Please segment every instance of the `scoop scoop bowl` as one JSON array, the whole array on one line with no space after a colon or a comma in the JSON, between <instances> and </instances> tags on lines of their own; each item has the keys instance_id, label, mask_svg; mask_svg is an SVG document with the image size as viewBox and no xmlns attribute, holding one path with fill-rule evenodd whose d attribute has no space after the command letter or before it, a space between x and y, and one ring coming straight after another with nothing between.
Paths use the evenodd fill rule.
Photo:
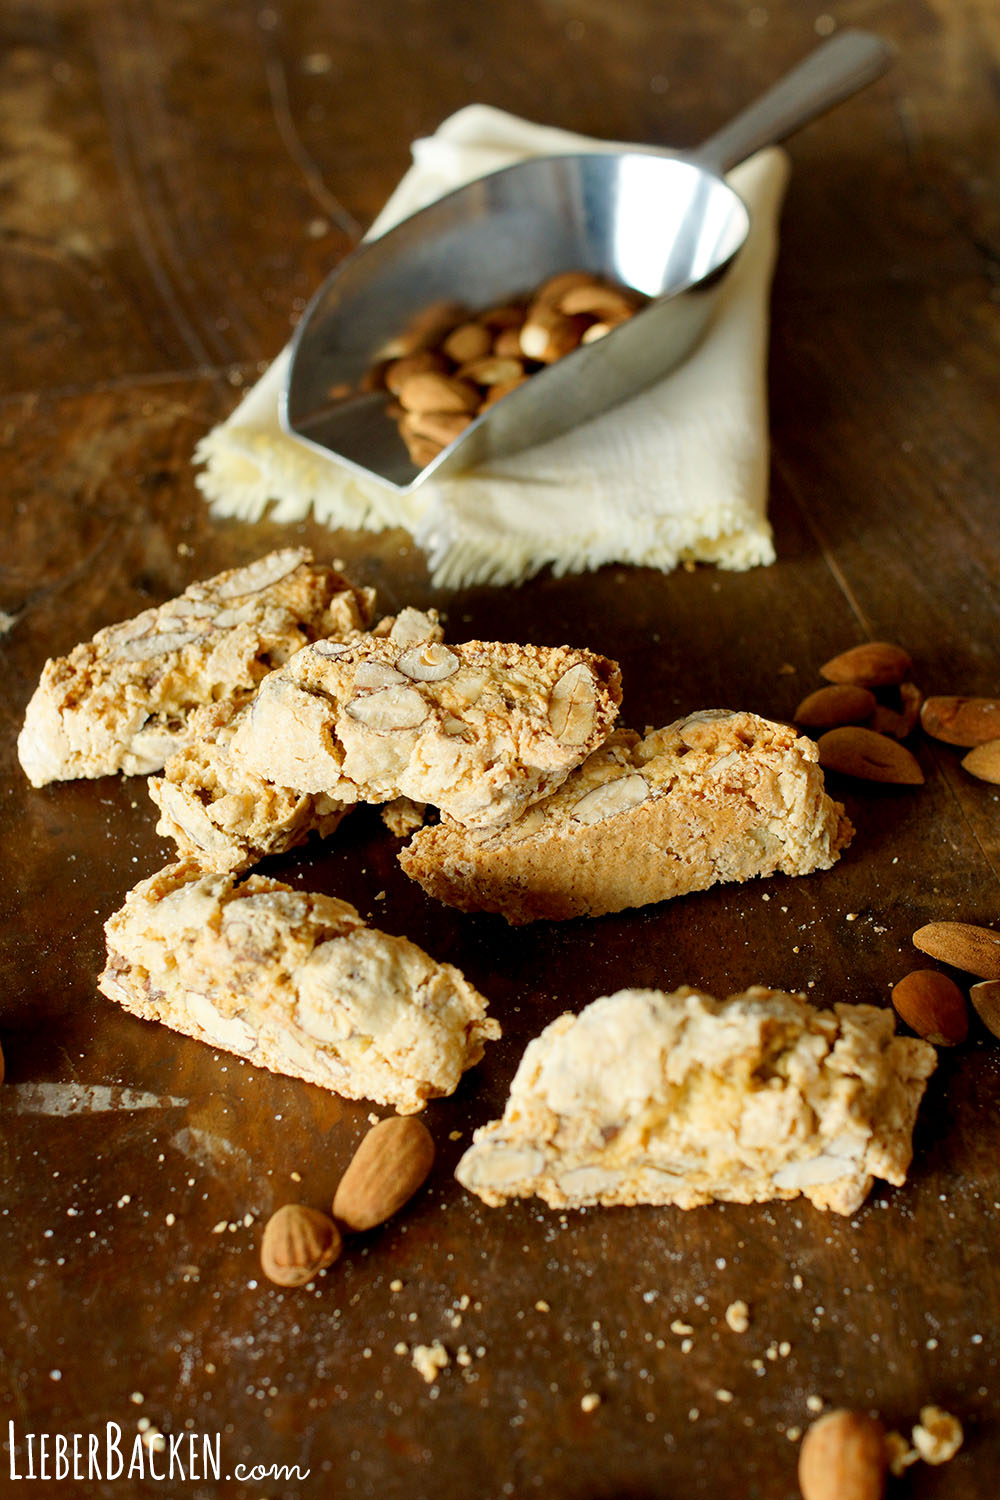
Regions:
<instances>
[{"instance_id":1,"label":"scoop scoop bowl","mask_svg":"<svg viewBox=\"0 0 1000 1500\"><path fill-rule=\"evenodd\" d=\"M781 140L885 72L893 54L882 38L847 30L832 38L699 148L686 156L634 149L529 158L458 188L361 247L337 266L310 302L294 338L279 414L285 431L363 476L404 494L425 482L503 457L554 436L620 403L668 373L692 350L706 329L731 266L749 233L750 211L721 175L763 146ZM578 268L630 288L650 300L630 320L543 369L480 414L424 468L417 468L386 409L388 394L365 389L365 377L402 330L434 303L457 302L474 312L521 297L555 273Z\"/></svg>"}]
</instances>

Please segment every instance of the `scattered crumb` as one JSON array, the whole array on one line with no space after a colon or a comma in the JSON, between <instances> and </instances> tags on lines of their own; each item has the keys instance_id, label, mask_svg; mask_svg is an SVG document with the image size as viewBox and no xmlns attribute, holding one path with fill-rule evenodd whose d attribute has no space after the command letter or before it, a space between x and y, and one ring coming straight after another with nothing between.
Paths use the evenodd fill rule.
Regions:
<instances>
[{"instance_id":1,"label":"scattered crumb","mask_svg":"<svg viewBox=\"0 0 1000 1500\"><path fill-rule=\"evenodd\" d=\"M138 1391L133 1391L130 1395L129 1399L132 1404L138 1405L142 1405L144 1401L144 1397L142 1393Z\"/></svg>"},{"instance_id":2,"label":"scattered crumb","mask_svg":"<svg viewBox=\"0 0 1000 1500\"><path fill-rule=\"evenodd\" d=\"M389 1283L389 1290L394 1293L400 1292L403 1288L403 1282L397 1278Z\"/></svg>"},{"instance_id":3,"label":"scattered crumb","mask_svg":"<svg viewBox=\"0 0 1000 1500\"><path fill-rule=\"evenodd\" d=\"M787 1341L782 1341L778 1346L778 1353L780 1357L787 1358L791 1351L791 1344Z\"/></svg>"},{"instance_id":4,"label":"scattered crumb","mask_svg":"<svg viewBox=\"0 0 1000 1500\"><path fill-rule=\"evenodd\" d=\"M596 1409L601 1403L601 1399L600 1395L594 1392L589 1392L582 1396L580 1403L581 1410L588 1413Z\"/></svg>"},{"instance_id":5,"label":"scattered crumb","mask_svg":"<svg viewBox=\"0 0 1000 1500\"><path fill-rule=\"evenodd\" d=\"M297 1171L293 1170L290 1174L291 1180L297 1183L301 1183L302 1179L301 1174Z\"/></svg>"},{"instance_id":6,"label":"scattered crumb","mask_svg":"<svg viewBox=\"0 0 1000 1500\"><path fill-rule=\"evenodd\" d=\"M539 1299L535 1304L535 1310L539 1312L546 1313L551 1310L549 1303L543 1299Z\"/></svg>"},{"instance_id":7,"label":"scattered crumb","mask_svg":"<svg viewBox=\"0 0 1000 1500\"><path fill-rule=\"evenodd\" d=\"M449 1133L448 1139L451 1141L456 1141L461 1139L463 1132L459 1130L454 1130Z\"/></svg>"},{"instance_id":8,"label":"scattered crumb","mask_svg":"<svg viewBox=\"0 0 1000 1500\"><path fill-rule=\"evenodd\" d=\"M814 1394L807 1397L806 1404L808 1410L813 1413L822 1413L824 1406L822 1398Z\"/></svg>"},{"instance_id":9,"label":"scattered crumb","mask_svg":"<svg viewBox=\"0 0 1000 1500\"><path fill-rule=\"evenodd\" d=\"M802 1435L802 1429L797 1426L791 1426L786 1430L785 1437L791 1442L798 1442Z\"/></svg>"},{"instance_id":10,"label":"scattered crumb","mask_svg":"<svg viewBox=\"0 0 1000 1500\"><path fill-rule=\"evenodd\" d=\"M367 1120L370 1126L374 1126L380 1123L380 1118L375 1112L369 1112L367 1116Z\"/></svg>"},{"instance_id":11,"label":"scattered crumb","mask_svg":"<svg viewBox=\"0 0 1000 1500\"><path fill-rule=\"evenodd\" d=\"M213 1227L211 1232L214 1234L221 1234L225 1232L227 1228L227 1221L223 1220L216 1223Z\"/></svg>"},{"instance_id":12,"label":"scattered crumb","mask_svg":"<svg viewBox=\"0 0 1000 1500\"><path fill-rule=\"evenodd\" d=\"M734 1399L733 1393L725 1388L718 1388L715 1393L715 1397L720 1403L727 1404L731 1403Z\"/></svg>"},{"instance_id":13,"label":"scattered crumb","mask_svg":"<svg viewBox=\"0 0 1000 1500\"><path fill-rule=\"evenodd\" d=\"M462 1345L458 1350L455 1357L458 1365L464 1367L469 1367L472 1363L472 1356L466 1346Z\"/></svg>"},{"instance_id":14,"label":"scattered crumb","mask_svg":"<svg viewBox=\"0 0 1000 1500\"><path fill-rule=\"evenodd\" d=\"M730 1329L738 1333L744 1333L749 1327L750 1321L748 1304L740 1298L727 1307L725 1314L725 1320Z\"/></svg>"},{"instance_id":15,"label":"scattered crumb","mask_svg":"<svg viewBox=\"0 0 1000 1500\"><path fill-rule=\"evenodd\" d=\"M395 1344L393 1352L398 1356L402 1356L408 1353L408 1346L404 1341L400 1341Z\"/></svg>"},{"instance_id":16,"label":"scattered crumb","mask_svg":"<svg viewBox=\"0 0 1000 1500\"><path fill-rule=\"evenodd\" d=\"M893 1430L886 1435L885 1444L889 1468L894 1477L901 1477L908 1467L919 1460L920 1455L917 1449L913 1447L902 1434Z\"/></svg>"},{"instance_id":17,"label":"scattered crumb","mask_svg":"<svg viewBox=\"0 0 1000 1500\"><path fill-rule=\"evenodd\" d=\"M439 1340L435 1340L429 1345L420 1344L413 1347L411 1357L412 1365L429 1385L435 1382L440 1371L444 1370L450 1363L450 1355Z\"/></svg>"},{"instance_id":18,"label":"scattered crumb","mask_svg":"<svg viewBox=\"0 0 1000 1500\"><path fill-rule=\"evenodd\" d=\"M691 1335L694 1331L693 1326L686 1323L680 1320L674 1320L670 1326L670 1331L676 1335L681 1336Z\"/></svg>"},{"instance_id":19,"label":"scattered crumb","mask_svg":"<svg viewBox=\"0 0 1000 1500\"><path fill-rule=\"evenodd\" d=\"M930 1465L940 1465L950 1460L960 1448L964 1439L963 1429L959 1419L935 1405L928 1405L921 1408L919 1425L914 1426L912 1433L913 1443L921 1458Z\"/></svg>"}]
</instances>

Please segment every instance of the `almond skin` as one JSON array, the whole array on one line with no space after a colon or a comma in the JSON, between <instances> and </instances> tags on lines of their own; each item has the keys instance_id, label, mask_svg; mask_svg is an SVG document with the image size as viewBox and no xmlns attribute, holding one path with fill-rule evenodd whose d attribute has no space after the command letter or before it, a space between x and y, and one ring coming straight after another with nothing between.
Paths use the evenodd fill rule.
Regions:
<instances>
[{"instance_id":1,"label":"almond skin","mask_svg":"<svg viewBox=\"0 0 1000 1500\"><path fill-rule=\"evenodd\" d=\"M887 1458L884 1430L879 1422L863 1413L846 1410L837 1410L820 1417L806 1432L799 1452L798 1477L803 1500L880 1500L885 1493Z\"/></svg>"},{"instance_id":2,"label":"almond skin","mask_svg":"<svg viewBox=\"0 0 1000 1500\"><path fill-rule=\"evenodd\" d=\"M912 665L910 657L900 646L890 642L876 641L861 644L838 655L826 662L820 669L820 674L830 682L862 686L871 688L901 683L907 676Z\"/></svg>"},{"instance_id":3,"label":"almond skin","mask_svg":"<svg viewBox=\"0 0 1000 1500\"><path fill-rule=\"evenodd\" d=\"M893 1005L904 1022L921 1037L935 1045L953 1046L964 1042L968 1033L968 1012L965 997L955 982L939 970L913 970L895 985L892 992Z\"/></svg>"},{"instance_id":4,"label":"almond skin","mask_svg":"<svg viewBox=\"0 0 1000 1500\"><path fill-rule=\"evenodd\" d=\"M924 775L915 757L903 745L870 729L853 726L843 726L826 731L817 742L820 763L823 768L865 780L902 785L917 785L924 783Z\"/></svg>"},{"instance_id":5,"label":"almond skin","mask_svg":"<svg viewBox=\"0 0 1000 1500\"><path fill-rule=\"evenodd\" d=\"M339 1229L325 1214L301 1204L286 1204L277 1210L266 1223L261 1243L260 1258L262 1270L269 1280L282 1287L297 1287L305 1285L321 1270L332 1264L340 1253L342 1241Z\"/></svg>"},{"instance_id":6,"label":"almond skin","mask_svg":"<svg viewBox=\"0 0 1000 1500\"><path fill-rule=\"evenodd\" d=\"M930 696L924 702L920 714L922 728L930 736L946 743L969 748L1000 737L1000 698L949 696Z\"/></svg>"},{"instance_id":7,"label":"almond skin","mask_svg":"<svg viewBox=\"0 0 1000 1500\"><path fill-rule=\"evenodd\" d=\"M961 764L967 772L981 780L994 784L1000 784L1000 738L973 747L963 758Z\"/></svg>"},{"instance_id":8,"label":"almond skin","mask_svg":"<svg viewBox=\"0 0 1000 1500\"><path fill-rule=\"evenodd\" d=\"M801 702L795 712L794 721L804 727L824 729L846 725L864 725L878 707L874 694L867 688L845 683L826 686L811 693Z\"/></svg>"},{"instance_id":9,"label":"almond skin","mask_svg":"<svg viewBox=\"0 0 1000 1500\"><path fill-rule=\"evenodd\" d=\"M411 1116L386 1118L371 1129L363 1139L338 1186L333 1203L333 1215L347 1230L362 1232L382 1223L394 1214L415 1194L430 1172L435 1153L433 1140L423 1123Z\"/></svg>"},{"instance_id":10,"label":"almond skin","mask_svg":"<svg viewBox=\"0 0 1000 1500\"><path fill-rule=\"evenodd\" d=\"M1000 1038L1000 979L979 981L970 988L970 998L980 1020L993 1035Z\"/></svg>"},{"instance_id":11,"label":"almond skin","mask_svg":"<svg viewBox=\"0 0 1000 1500\"><path fill-rule=\"evenodd\" d=\"M931 957L983 979L992 980L1000 979L1000 933L988 928L958 921L938 921L923 926L914 933L912 939L914 946Z\"/></svg>"}]
</instances>

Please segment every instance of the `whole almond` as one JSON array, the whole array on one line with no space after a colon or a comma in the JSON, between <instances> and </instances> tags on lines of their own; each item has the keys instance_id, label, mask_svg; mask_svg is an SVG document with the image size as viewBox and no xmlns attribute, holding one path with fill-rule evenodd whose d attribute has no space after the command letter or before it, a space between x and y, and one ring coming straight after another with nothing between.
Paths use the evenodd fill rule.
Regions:
<instances>
[{"instance_id":1,"label":"whole almond","mask_svg":"<svg viewBox=\"0 0 1000 1500\"><path fill-rule=\"evenodd\" d=\"M492 350L493 336L490 330L481 322L471 321L460 325L449 333L442 345L443 353L457 364L462 364L486 355Z\"/></svg>"},{"instance_id":2,"label":"whole almond","mask_svg":"<svg viewBox=\"0 0 1000 1500\"><path fill-rule=\"evenodd\" d=\"M831 684L809 694L799 705L794 714L794 722L810 728L828 728L846 725L862 725L871 717L877 706L875 696L869 689L852 684Z\"/></svg>"},{"instance_id":3,"label":"whole almond","mask_svg":"<svg viewBox=\"0 0 1000 1500\"><path fill-rule=\"evenodd\" d=\"M819 1418L807 1431L799 1451L798 1478L803 1500L880 1500L885 1493L887 1458L884 1430L879 1422L863 1413L840 1409Z\"/></svg>"},{"instance_id":4,"label":"whole almond","mask_svg":"<svg viewBox=\"0 0 1000 1500\"><path fill-rule=\"evenodd\" d=\"M520 358L509 357L505 358L494 354L488 354L462 365L457 372L458 377L472 381L481 386L492 386L498 384L505 384L517 380L524 375L524 364Z\"/></svg>"},{"instance_id":5,"label":"whole almond","mask_svg":"<svg viewBox=\"0 0 1000 1500\"><path fill-rule=\"evenodd\" d=\"M978 779L1000 785L1000 738L973 747L963 758L961 762L963 768Z\"/></svg>"},{"instance_id":6,"label":"whole almond","mask_svg":"<svg viewBox=\"0 0 1000 1500\"><path fill-rule=\"evenodd\" d=\"M320 1271L335 1261L342 1247L342 1238L337 1225L325 1214L301 1204L286 1204L277 1210L266 1223L261 1243L260 1260L263 1273L275 1284L286 1287L298 1287L306 1284Z\"/></svg>"},{"instance_id":7,"label":"whole almond","mask_svg":"<svg viewBox=\"0 0 1000 1500\"><path fill-rule=\"evenodd\" d=\"M1000 698L949 696L929 696L923 704L920 717L922 727L928 735L943 742L964 747L972 747L1000 737Z\"/></svg>"},{"instance_id":8,"label":"whole almond","mask_svg":"<svg viewBox=\"0 0 1000 1500\"><path fill-rule=\"evenodd\" d=\"M913 970L895 985L892 992L893 1005L905 1023L926 1040L936 1045L953 1046L965 1041L968 1033L968 1012L965 997L955 982L939 970Z\"/></svg>"},{"instance_id":9,"label":"whole almond","mask_svg":"<svg viewBox=\"0 0 1000 1500\"><path fill-rule=\"evenodd\" d=\"M493 353L499 358L513 358L519 361L523 358L520 340L520 333L524 318L517 325L502 328L497 332L493 346Z\"/></svg>"},{"instance_id":10,"label":"whole almond","mask_svg":"<svg viewBox=\"0 0 1000 1500\"><path fill-rule=\"evenodd\" d=\"M593 287L601 285L598 279L592 272L577 269L558 273L550 277L541 284L533 294L533 301L537 303L554 304L559 302L564 295L572 289L580 286Z\"/></svg>"},{"instance_id":11,"label":"whole almond","mask_svg":"<svg viewBox=\"0 0 1000 1500\"><path fill-rule=\"evenodd\" d=\"M430 370L412 375L401 384L397 393L399 401L408 411L424 413L430 412L468 414L476 411L479 403L479 393L472 383L453 376Z\"/></svg>"},{"instance_id":12,"label":"whole almond","mask_svg":"<svg viewBox=\"0 0 1000 1500\"><path fill-rule=\"evenodd\" d=\"M412 1116L386 1118L373 1127L363 1139L338 1186L333 1202L334 1217L349 1230L360 1232L382 1223L394 1214L415 1194L430 1172L435 1153L434 1143L425 1126Z\"/></svg>"},{"instance_id":13,"label":"whole almond","mask_svg":"<svg viewBox=\"0 0 1000 1500\"><path fill-rule=\"evenodd\" d=\"M529 310L526 320L520 331L520 351L526 358L548 364L553 363L574 350L579 345L588 320L584 318L567 316L548 304L535 302Z\"/></svg>"},{"instance_id":14,"label":"whole almond","mask_svg":"<svg viewBox=\"0 0 1000 1500\"><path fill-rule=\"evenodd\" d=\"M524 322L525 308L521 305L512 303L493 307L478 315L478 320L496 333L506 328L518 328Z\"/></svg>"},{"instance_id":15,"label":"whole almond","mask_svg":"<svg viewBox=\"0 0 1000 1500\"><path fill-rule=\"evenodd\" d=\"M625 321L633 315L637 307L636 299L630 294L618 288L596 284L590 286L582 285L567 290L558 301L559 310L569 315L585 314L593 318L613 324Z\"/></svg>"},{"instance_id":16,"label":"whole almond","mask_svg":"<svg viewBox=\"0 0 1000 1500\"><path fill-rule=\"evenodd\" d=\"M384 369L383 381L385 386L392 394L397 395L406 381L415 375L429 372L447 373L447 363L441 355L434 351L427 350L390 362Z\"/></svg>"},{"instance_id":17,"label":"whole almond","mask_svg":"<svg viewBox=\"0 0 1000 1500\"><path fill-rule=\"evenodd\" d=\"M438 444L441 448L452 442L470 425L473 417L469 414L441 411L419 411L406 414L401 423L401 429L404 439L422 439Z\"/></svg>"},{"instance_id":18,"label":"whole almond","mask_svg":"<svg viewBox=\"0 0 1000 1500\"><path fill-rule=\"evenodd\" d=\"M914 933L912 939L914 946L935 959L983 979L992 980L1000 979L1000 935L994 930L973 924L955 921L937 921L923 926Z\"/></svg>"},{"instance_id":19,"label":"whole almond","mask_svg":"<svg viewBox=\"0 0 1000 1500\"><path fill-rule=\"evenodd\" d=\"M870 688L900 683L907 675L912 665L910 657L900 646L890 642L876 641L861 644L838 655L826 662L820 669L820 674L830 682L853 684Z\"/></svg>"},{"instance_id":20,"label":"whole almond","mask_svg":"<svg viewBox=\"0 0 1000 1500\"><path fill-rule=\"evenodd\" d=\"M919 764L909 750L897 742L866 728L853 726L843 726L827 730L817 741L820 764L824 769L871 781L903 785L917 785L924 783L924 776Z\"/></svg>"},{"instance_id":21,"label":"whole almond","mask_svg":"<svg viewBox=\"0 0 1000 1500\"><path fill-rule=\"evenodd\" d=\"M970 987L970 998L979 1018L993 1035L1000 1038L1000 980L982 980Z\"/></svg>"}]
</instances>

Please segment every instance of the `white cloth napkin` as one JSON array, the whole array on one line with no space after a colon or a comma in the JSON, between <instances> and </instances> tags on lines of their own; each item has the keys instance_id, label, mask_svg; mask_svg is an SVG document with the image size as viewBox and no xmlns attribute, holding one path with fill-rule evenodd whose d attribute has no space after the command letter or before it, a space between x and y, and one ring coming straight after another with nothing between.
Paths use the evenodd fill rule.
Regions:
<instances>
[{"instance_id":1,"label":"white cloth napkin","mask_svg":"<svg viewBox=\"0 0 1000 1500\"><path fill-rule=\"evenodd\" d=\"M272 504L271 520L292 522L312 511L331 528L406 527L427 553L435 586L517 583L550 564L557 574L590 570L612 561L670 569L689 559L740 570L775 560L767 509L769 443L766 391L769 291L777 247L777 223L788 174L787 156L771 147L735 169L728 179L751 208L751 231L731 273L709 332L681 367L627 403L547 443L448 480L426 482L408 496L397 496L373 480L370 484L280 431L277 404L288 362L287 348L228 418L199 441L195 456L205 467L196 480L216 515L256 520ZM529 122L487 106L470 105L447 119L433 136L413 143L413 163L368 234L372 238L442 193L529 155L620 147Z\"/></svg>"}]
</instances>

